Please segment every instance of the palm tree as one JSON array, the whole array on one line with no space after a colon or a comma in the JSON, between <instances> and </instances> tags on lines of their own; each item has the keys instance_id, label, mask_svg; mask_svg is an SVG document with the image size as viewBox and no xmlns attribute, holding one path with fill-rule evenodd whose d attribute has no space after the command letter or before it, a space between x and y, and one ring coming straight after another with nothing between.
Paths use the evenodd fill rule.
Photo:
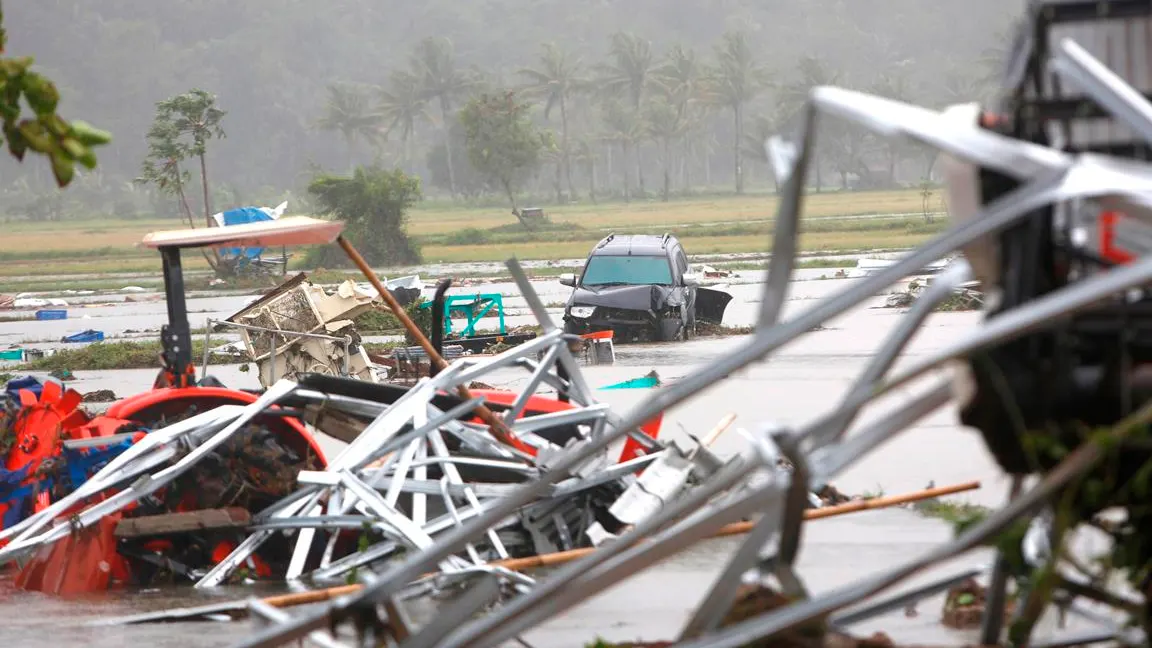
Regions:
<instances>
[{"instance_id":1,"label":"palm tree","mask_svg":"<svg viewBox=\"0 0 1152 648\"><path fill-rule=\"evenodd\" d=\"M784 85L780 92L780 104L786 119L794 119L808 99L810 92L814 87L835 85L839 82L840 73L830 70L818 57L806 56L800 59L796 66L798 74L796 80ZM818 138L814 167L816 174L816 192L820 192L823 185L822 178L823 165L822 160L827 154L829 137Z\"/></svg>"},{"instance_id":2,"label":"palm tree","mask_svg":"<svg viewBox=\"0 0 1152 648\"><path fill-rule=\"evenodd\" d=\"M670 193L671 163L671 142L683 134L684 130L684 122L679 116L675 107L665 100L649 102L646 112L646 133L660 144L663 178L662 201L668 201Z\"/></svg>"},{"instance_id":3,"label":"palm tree","mask_svg":"<svg viewBox=\"0 0 1152 648\"><path fill-rule=\"evenodd\" d=\"M775 190L779 192L779 180L768 156L766 143L769 138L779 133L782 122L782 111L778 108L774 112L767 114L759 114L754 117L750 130L744 134L744 140L742 144L744 153L748 158L766 166L772 177Z\"/></svg>"},{"instance_id":4,"label":"palm tree","mask_svg":"<svg viewBox=\"0 0 1152 648\"><path fill-rule=\"evenodd\" d=\"M582 138L577 142L574 152L574 159L578 162L582 162L585 166L589 184L589 198L593 203L597 203L596 192L596 168L597 156L592 141L587 138Z\"/></svg>"},{"instance_id":5,"label":"palm tree","mask_svg":"<svg viewBox=\"0 0 1152 648\"><path fill-rule=\"evenodd\" d=\"M527 95L545 101L544 116L547 120L553 108L559 108L561 121L561 141L560 154L570 196L575 197L571 171L568 118L568 100L575 94L585 90L586 80L581 76L582 68L581 58L571 57L553 43L545 43L543 47L539 69L523 68L518 73L527 80L523 90Z\"/></svg>"},{"instance_id":6,"label":"palm tree","mask_svg":"<svg viewBox=\"0 0 1152 648\"><path fill-rule=\"evenodd\" d=\"M316 125L321 130L339 132L343 137L349 152L350 166L355 167L356 149L356 142L361 139L374 143L379 141L383 134L381 114L374 109L365 90L357 86L343 83L329 84L327 89L329 94L325 107L324 115L319 119Z\"/></svg>"},{"instance_id":7,"label":"palm tree","mask_svg":"<svg viewBox=\"0 0 1152 648\"><path fill-rule=\"evenodd\" d=\"M441 110L447 155L450 192L454 198L456 194L455 170L452 160L452 143L449 134L453 119L452 110L455 101L472 88L475 82L475 76L457 68L453 44L449 39L442 37L427 37L420 42L410 60L412 74L421 81L422 95L429 100L436 99Z\"/></svg>"},{"instance_id":8,"label":"palm tree","mask_svg":"<svg viewBox=\"0 0 1152 648\"><path fill-rule=\"evenodd\" d=\"M631 194L629 167L629 155L637 142L641 141L643 134L643 125L642 121L635 112L627 108L619 101L609 101L603 105L603 122L605 129L605 140L621 145L624 197L626 201L630 200Z\"/></svg>"},{"instance_id":9,"label":"palm tree","mask_svg":"<svg viewBox=\"0 0 1152 648\"><path fill-rule=\"evenodd\" d=\"M694 50L677 45L666 55L664 61L654 72L654 80L670 104L676 108L679 117L684 120L690 106L704 98L707 88L704 67L699 60Z\"/></svg>"},{"instance_id":10,"label":"palm tree","mask_svg":"<svg viewBox=\"0 0 1152 648\"><path fill-rule=\"evenodd\" d=\"M743 32L727 32L716 52L717 64L710 74L710 90L714 103L732 109L735 129L734 152L736 194L743 194L744 188L741 148L743 141L743 107L769 86L769 71L755 60Z\"/></svg>"},{"instance_id":11,"label":"palm tree","mask_svg":"<svg viewBox=\"0 0 1152 648\"><path fill-rule=\"evenodd\" d=\"M870 92L878 96L898 101L909 102L916 93L906 74L901 70L883 72L873 83ZM907 153L910 148L904 138L883 138L883 145L887 154L887 182L889 186L896 186L895 171L898 160Z\"/></svg>"},{"instance_id":12,"label":"palm tree","mask_svg":"<svg viewBox=\"0 0 1152 648\"><path fill-rule=\"evenodd\" d=\"M599 72L598 87L605 97L617 97L626 92L634 112L639 113L645 93L654 83L654 63L650 42L627 32L617 32L611 36L609 62L597 66Z\"/></svg>"},{"instance_id":13,"label":"palm tree","mask_svg":"<svg viewBox=\"0 0 1152 648\"><path fill-rule=\"evenodd\" d=\"M611 99L624 95L628 97L632 112L632 118L638 123L642 117L642 107L645 94L654 84L654 73L655 65L650 41L638 37L628 32L617 32L611 36L609 55L609 62L599 65L598 89L603 97ZM635 138L638 188L641 194L645 193L645 188L640 147L643 137ZM637 133L643 133L643 129L638 126Z\"/></svg>"},{"instance_id":14,"label":"palm tree","mask_svg":"<svg viewBox=\"0 0 1152 648\"><path fill-rule=\"evenodd\" d=\"M400 70L391 72L388 87L378 90L380 101L380 114L388 132L398 131L401 139L402 147L402 165L409 165L411 158L410 144L418 124L431 122L431 116L428 111L427 100L422 93L421 80L409 72Z\"/></svg>"},{"instance_id":15,"label":"palm tree","mask_svg":"<svg viewBox=\"0 0 1152 648\"><path fill-rule=\"evenodd\" d=\"M690 188L689 165L692 146L692 133L706 115L707 101L707 87L706 70L698 58L694 50L676 45L666 55L663 62L655 71L654 75L656 83L669 103L675 107L682 126L681 138L683 149L681 160L681 181L684 188Z\"/></svg>"}]
</instances>

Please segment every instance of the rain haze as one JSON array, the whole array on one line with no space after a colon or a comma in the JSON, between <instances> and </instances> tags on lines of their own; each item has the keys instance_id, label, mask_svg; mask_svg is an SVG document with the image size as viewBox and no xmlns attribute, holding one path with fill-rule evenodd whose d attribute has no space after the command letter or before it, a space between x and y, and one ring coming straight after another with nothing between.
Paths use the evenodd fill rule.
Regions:
<instances>
[{"instance_id":1,"label":"rain haze","mask_svg":"<svg viewBox=\"0 0 1152 648\"><path fill-rule=\"evenodd\" d=\"M84 394L111 392L114 400L151 389L159 368L158 334L168 317L159 254L137 245L148 231L224 225L225 213L246 208L343 220L347 237L382 277L421 277L421 299L431 299L436 279L453 277L452 295L500 295L503 318L478 321L479 332L534 331L538 321L503 261L520 258L551 319L569 318L575 283L561 283L561 273L579 273L590 250L608 234L673 234L702 284L732 295L720 321L681 323L676 336L615 346L614 363L581 366L598 399L625 413L653 392L602 388L655 373L667 386L747 342L761 311L781 181L774 174L765 142L773 135L795 136L801 108L812 87L832 85L934 108L996 98L1022 0L429 0L417 3L386 0L6 0L2 17L9 41L2 57L27 55L60 92L59 115L111 133L111 141L95 147L94 169L75 159L64 174L41 155L0 155L0 354L0 377L67 375L66 385ZM790 281L781 319L794 318L949 227L936 152L823 120L808 179L800 262ZM665 413L661 439L699 438L729 412L738 422L712 448L725 459L749 452L748 431L770 423L797 427L834 407L869 363L879 342L902 321L913 292L912 275ZM284 592L282 583L193 589L185 582L66 598L18 588L12 570L0 573L0 645L211 646L239 643L259 625L252 621L90 627L97 619ZM741 539L710 539L543 622L522 637L533 646L583 646L595 641L670 640L677 636ZM836 477L834 486L847 495L890 494L977 480L981 487L946 500L960 508L1003 504L1009 483L977 432L961 425L950 403ZM889 568L952 537L948 523L905 505L810 523L798 565L813 592L823 592ZM299 270L327 288L362 279L334 245L263 251L269 264L233 265L219 253L185 252L188 322L199 345L207 325L229 317ZM960 643L977 634L941 625L942 594L853 627L860 637L882 630L900 643ZM897 370L943 350L982 321L976 302L933 314L896 363ZM373 362L411 344L394 315L375 312L354 321ZM258 391L262 378L254 358L214 357L209 372L230 387ZM503 367L482 379L497 390L525 387L525 373ZM192 104L212 122L196 135L177 126ZM950 565L977 568L990 563L991 552L977 550ZM316 433L329 460L348 446L331 435ZM435 618L435 609L418 604L410 611L419 622ZM919 392L901 387L887 404L908 402ZM867 409L862 423L884 420L884 407ZM243 346L233 330L210 339ZM49 321L42 309L67 309L67 316Z\"/></svg>"}]
</instances>

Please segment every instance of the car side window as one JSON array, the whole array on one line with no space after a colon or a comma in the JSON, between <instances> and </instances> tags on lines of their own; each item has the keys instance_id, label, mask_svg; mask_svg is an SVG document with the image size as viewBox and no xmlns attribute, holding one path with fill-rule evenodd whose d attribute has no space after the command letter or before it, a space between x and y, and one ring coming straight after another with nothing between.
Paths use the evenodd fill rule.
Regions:
<instances>
[{"instance_id":1,"label":"car side window","mask_svg":"<svg viewBox=\"0 0 1152 648\"><path fill-rule=\"evenodd\" d=\"M684 253L682 249L678 248L675 253L676 263L680 274L682 275L688 273L688 264Z\"/></svg>"}]
</instances>

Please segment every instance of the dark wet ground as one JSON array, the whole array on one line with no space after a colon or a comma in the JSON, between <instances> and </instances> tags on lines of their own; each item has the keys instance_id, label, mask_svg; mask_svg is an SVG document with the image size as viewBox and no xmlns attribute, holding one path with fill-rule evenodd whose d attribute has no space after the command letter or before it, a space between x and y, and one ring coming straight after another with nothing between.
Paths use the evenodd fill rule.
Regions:
<instances>
[{"instance_id":1,"label":"dark wet ground","mask_svg":"<svg viewBox=\"0 0 1152 648\"><path fill-rule=\"evenodd\" d=\"M737 413L736 428L769 420L797 426L834 406L902 313L865 307L826 325L828 330L812 332L769 359L738 372L665 416L664 434L703 433L729 412ZM174 624L92 629L83 624L98 617L243 597L251 591L232 588L206 593L184 590L114 594L81 601L63 601L33 594L15 593L4 583L0 588L6 622L0 625L0 646L79 645L211 646L229 645L249 631L247 623ZM535 646L582 646L599 635L609 640L673 639L739 539L711 540L566 612L524 637ZM1008 485L990 460L977 434L957 426L952 408L937 413L862 460L834 481L844 493L883 492L891 494L920 489L933 480L938 486L981 479L985 487L958 498L990 505L1002 503ZM902 509L857 514L810 523L800 558L800 573L814 592L821 592L892 567L948 539L950 530L943 524ZM657 371L664 381L676 380L748 340L734 337L676 343L617 347L617 363L611 366L586 368L586 379L595 388ZM897 640L949 644L971 639L939 625L941 596L924 602L913 619L898 611L854 629L866 634L881 629ZM918 335L901 364L957 342L978 320L973 313L938 313ZM78 372L83 391L109 387L122 395L146 387L155 372ZM846 287L848 280L795 282L784 317L791 317L830 292ZM731 325L750 324L761 286L734 286L738 299L725 321ZM646 390L599 391L600 398L624 412L649 394ZM732 429L714 445L719 454L741 452L745 441ZM229 384L244 386L255 379L228 367L213 372ZM520 380L520 374L501 372L485 382L512 387ZM986 553L973 553L957 561L961 567L988 562ZM915 393L903 388L886 401L889 407ZM861 423L885 415L882 407L867 411ZM334 453L339 443L326 443Z\"/></svg>"}]
</instances>

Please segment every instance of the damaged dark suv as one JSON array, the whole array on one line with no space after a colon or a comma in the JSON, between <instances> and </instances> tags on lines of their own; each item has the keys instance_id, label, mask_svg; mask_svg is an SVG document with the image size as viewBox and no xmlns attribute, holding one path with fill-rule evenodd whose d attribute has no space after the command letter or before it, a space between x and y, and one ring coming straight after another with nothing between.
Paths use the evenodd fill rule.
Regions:
<instances>
[{"instance_id":1,"label":"damaged dark suv","mask_svg":"<svg viewBox=\"0 0 1152 648\"><path fill-rule=\"evenodd\" d=\"M682 245L673 235L610 235L598 243L588 258L578 279L575 274L560 275L560 283L575 288L564 309L565 332L576 334L612 330L617 341L665 340L688 339L695 334L697 320L719 324L732 296L724 292L700 287L698 277L691 273Z\"/></svg>"}]
</instances>

